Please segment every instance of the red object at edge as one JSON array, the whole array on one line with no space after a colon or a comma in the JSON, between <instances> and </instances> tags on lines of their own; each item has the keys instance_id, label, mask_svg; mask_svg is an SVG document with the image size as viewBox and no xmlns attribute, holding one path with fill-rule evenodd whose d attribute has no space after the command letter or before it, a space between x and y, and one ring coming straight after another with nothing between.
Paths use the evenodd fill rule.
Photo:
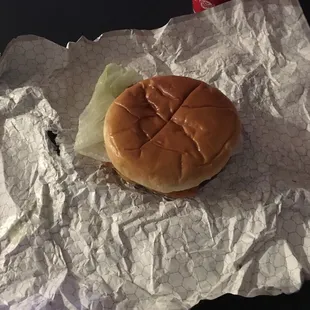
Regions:
<instances>
[{"instance_id":1,"label":"red object at edge","mask_svg":"<svg viewBox=\"0 0 310 310\"><path fill-rule=\"evenodd\" d=\"M211 7L213 7L226 2L231 1L229 0L192 0L193 4L193 11L196 13L203 11Z\"/></svg>"}]
</instances>

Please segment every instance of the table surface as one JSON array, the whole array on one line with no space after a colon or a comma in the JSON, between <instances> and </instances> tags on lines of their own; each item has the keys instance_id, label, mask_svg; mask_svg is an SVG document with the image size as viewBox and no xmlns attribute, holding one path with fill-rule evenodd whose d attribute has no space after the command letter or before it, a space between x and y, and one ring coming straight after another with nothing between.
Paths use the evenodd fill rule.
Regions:
<instances>
[{"instance_id":1,"label":"table surface","mask_svg":"<svg viewBox=\"0 0 310 310\"><path fill-rule=\"evenodd\" d=\"M192 13L192 5L191 0L116 0L94 0L62 0L46 1L32 0L28 1L14 0L2 0L0 10L0 54L9 41L18 35L31 34L42 36L64 46L69 41L76 41L82 34L89 39L94 39L104 32L112 30L133 28L140 29L152 29L160 27L173 17ZM268 297L264 296L252 298L243 298L238 296L226 295L212 301L203 301L192 310L207 309L214 309L227 306L231 309L263 309L267 310L279 307L283 310L290 309L310 309L310 282L304 284L300 292L287 296ZM300 0L301 5L308 20L310 23L310 0Z\"/></svg>"}]
</instances>

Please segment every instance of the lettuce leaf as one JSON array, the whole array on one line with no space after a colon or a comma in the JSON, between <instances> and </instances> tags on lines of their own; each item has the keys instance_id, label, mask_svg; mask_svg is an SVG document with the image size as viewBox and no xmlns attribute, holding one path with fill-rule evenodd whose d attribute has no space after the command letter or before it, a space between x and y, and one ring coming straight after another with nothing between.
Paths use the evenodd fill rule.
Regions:
<instances>
[{"instance_id":1,"label":"lettuce leaf","mask_svg":"<svg viewBox=\"0 0 310 310\"><path fill-rule=\"evenodd\" d=\"M143 79L142 77L132 69L127 69L115 64L108 64L98 80L94 92L90 101L80 116L78 132L76 138L74 148L77 153L102 161L109 161L105 149L103 137L103 129L105 116L108 109L117 96L118 96L128 87Z\"/></svg>"}]
</instances>

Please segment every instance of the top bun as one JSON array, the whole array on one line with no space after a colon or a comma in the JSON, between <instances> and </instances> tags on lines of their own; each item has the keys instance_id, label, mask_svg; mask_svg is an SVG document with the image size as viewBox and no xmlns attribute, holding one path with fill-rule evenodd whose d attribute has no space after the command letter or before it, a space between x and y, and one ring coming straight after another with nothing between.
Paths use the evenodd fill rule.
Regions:
<instances>
[{"instance_id":1,"label":"top bun","mask_svg":"<svg viewBox=\"0 0 310 310\"><path fill-rule=\"evenodd\" d=\"M203 82L189 78L176 76L160 76L142 81L127 89L112 103L106 115L104 127L104 137L107 153L116 170L124 177L157 192L164 193L178 192L190 189L218 174L228 161L239 140L241 127L237 111L231 101L217 89Z\"/></svg>"}]
</instances>

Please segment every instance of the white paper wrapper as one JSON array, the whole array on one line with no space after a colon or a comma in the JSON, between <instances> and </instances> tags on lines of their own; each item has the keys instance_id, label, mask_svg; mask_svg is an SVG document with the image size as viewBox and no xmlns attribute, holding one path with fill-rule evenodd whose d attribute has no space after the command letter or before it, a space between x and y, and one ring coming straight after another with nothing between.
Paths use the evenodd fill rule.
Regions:
<instances>
[{"instance_id":1,"label":"white paper wrapper","mask_svg":"<svg viewBox=\"0 0 310 310\"><path fill-rule=\"evenodd\" d=\"M187 309L206 297L212 299L226 293L249 296L295 292L310 273L310 105L309 86L310 56L309 29L297 0L231 1L201 14L174 19L165 27L152 31L121 31L104 34L95 43L82 39L63 48L44 39L32 36L21 37L11 42L0 60L0 135L1 139L0 178L0 309ZM149 193L142 193L120 183L110 170L99 168L100 163L74 153L73 149L80 114L89 102L98 78L107 64L113 62L134 69L144 77L170 73L201 79L218 87L237 104L244 127L244 148L242 153L234 156L225 170L207 185L197 199L166 201ZM60 156L55 150L47 135L46 130L57 131Z\"/></svg>"}]
</instances>

